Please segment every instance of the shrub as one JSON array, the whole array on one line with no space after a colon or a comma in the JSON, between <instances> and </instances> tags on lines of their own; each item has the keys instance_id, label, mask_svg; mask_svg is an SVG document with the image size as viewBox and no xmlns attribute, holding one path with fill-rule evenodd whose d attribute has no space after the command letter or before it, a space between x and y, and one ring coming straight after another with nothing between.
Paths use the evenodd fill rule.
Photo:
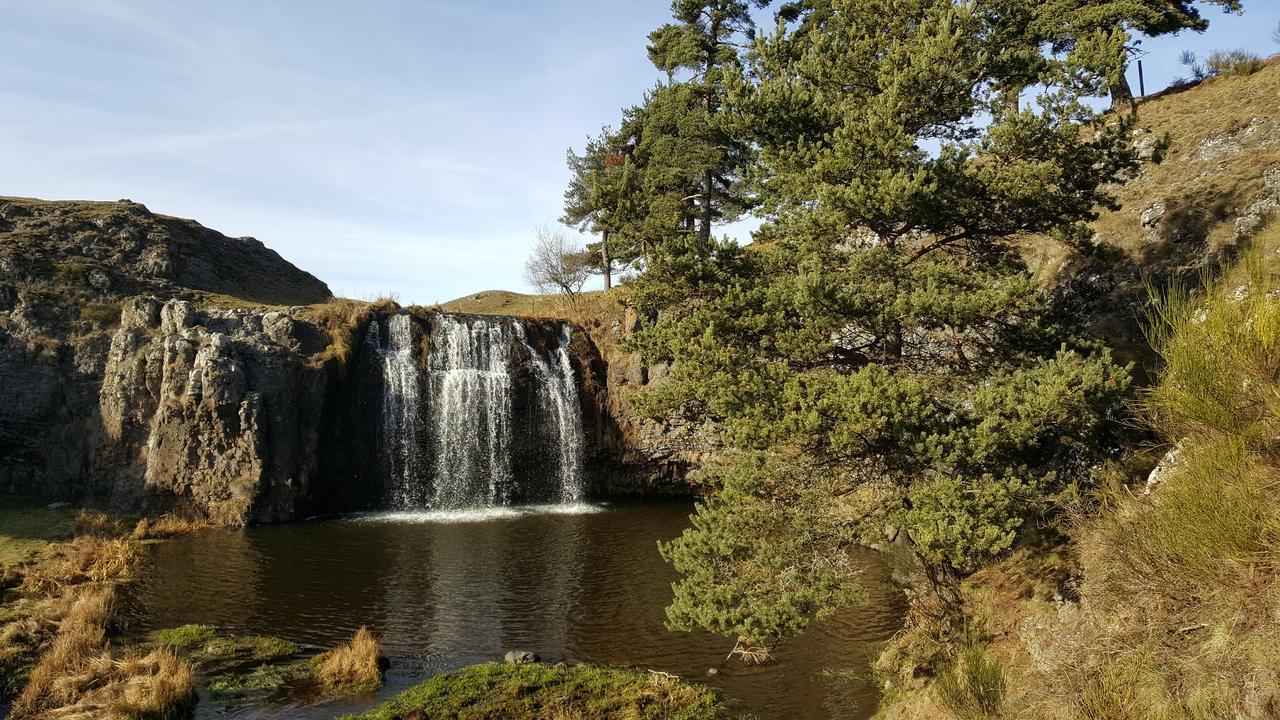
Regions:
<instances>
[{"instance_id":1,"label":"shrub","mask_svg":"<svg viewBox=\"0 0 1280 720\"><path fill-rule=\"evenodd\" d=\"M1250 75L1259 71L1264 67L1264 62L1259 56L1244 50L1239 49L1227 51L1215 51L1211 53L1207 61L1208 72L1216 76Z\"/></svg>"},{"instance_id":2,"label":"shrub","mask_svg":"<svg viewBox=\"0 0 1280 720\"><path fill-rule=\"evenodd\" d=\"M1003 711L1006 688L1005 672L999 661L988 656L980 646L970 645L960 651L950 666L939 675L936 684L938 694L944 705L962 720L983 720L1000 717Z\"/></svg>"},{"instance_id":3,"label":"shrub","mask_svg":"<svg viewBox=\"0 0 1280 720\"><path fill-rule=\"evenodd\" d=\"M315 657L315 678L325 690L334 694L359 694L371 692L382 684L383 658L380 645L368 629L362 626L348 643Z\"/></svg>"}]
</instances>

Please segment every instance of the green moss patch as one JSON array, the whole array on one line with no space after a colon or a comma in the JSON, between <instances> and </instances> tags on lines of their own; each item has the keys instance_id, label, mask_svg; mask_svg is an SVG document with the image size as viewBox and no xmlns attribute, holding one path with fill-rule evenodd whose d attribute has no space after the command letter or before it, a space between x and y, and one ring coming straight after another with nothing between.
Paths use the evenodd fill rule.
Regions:
<instances>
[{"instance_id":1,"label":"green moss patch","mask_svg":"<svg viewBox=\"0 0 1280 720\"><path fill-rule=\"evenodd\" d=\"M206 625L186 625L180 627L156 631L148 637L152 643L171 647L181 652L196 668L202 675L211 676L254 665L275 662L299 653L298 646L279 638L264 636L221 636L214 627Z\"/></svg>"},{"instance_id":2,"label":"green moss patch","mask_svg":"<svg viewBox=\"0 0 1280 720\"><path fill-rule=\"evenodd\" d=\"M288 683L308 677L311 671L310 663L306 660L284 663L257 665L247 670L222 673L209 679L208 686L216 701L239 698L247 696L271 694L284 688Z\"/></svg>"},{"instance_id":3,"label":"green moss patch","mask_svg":"<svg viewBox=\"0 0 1280 720\"><path fill-rule=\"evenodd\" d=\"M349 716L348 720L392 720L413 711L421 711L429 717L446 717L461 720L529 720L561 716L589 720L619 718L678 720L711 720L722 716L722 708L711 688L686 683L676 678L637 671L582 665L571 667L552 667L534 664L524 665L481 664L437 676L402 693L392 700L362 715Z\"/></svg>"}]
</instances>

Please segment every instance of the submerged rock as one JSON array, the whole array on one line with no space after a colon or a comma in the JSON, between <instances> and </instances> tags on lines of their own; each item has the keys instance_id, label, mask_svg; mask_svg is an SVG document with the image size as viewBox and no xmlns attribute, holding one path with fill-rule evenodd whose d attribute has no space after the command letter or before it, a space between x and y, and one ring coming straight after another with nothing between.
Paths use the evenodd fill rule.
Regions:
<instances>
[{"instance_id":1,"label":"submerged rock","mask_svg":"<svg viewBox=\"0 0 1280 720\"><path fill-rule=\"evenodd\" d=\"M537 654L527 651L519 650L507 651L504 657L505 664L513 665L539 663L541 659Z\"/></svg>"}]
</instances>

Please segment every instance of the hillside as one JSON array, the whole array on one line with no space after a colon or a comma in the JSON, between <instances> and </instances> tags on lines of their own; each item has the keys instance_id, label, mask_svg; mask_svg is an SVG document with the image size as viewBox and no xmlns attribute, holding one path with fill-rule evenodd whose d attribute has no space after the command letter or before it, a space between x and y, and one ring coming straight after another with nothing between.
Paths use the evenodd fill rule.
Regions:
<instances>
[{"instance_id":1,"label":"hillside","mask_svg":"<svg viewBox=\"0 0 1280 720\"><path fill-rule=\"evenodd\" d=\"M1140 152L1151 160L1134 179L1113 191L1119 208L1102 212L1092 226L1098 250L1090 255L1073 254L1059 241L1036 237L1025 244L1028 255L1044 276L1072 296L1092 319L1094 329L1121 357L1139 362L1139 372L1150 371L1155 360L1139 323L1147 298L1147 284L1198 283L1203 273L1213 274L1262 229L1268 216L1280 206L1280 118L1276 100L1280 95L1280 62L1274 61L1252 75L1211 78L1193 87L1164 93L1139 105L1136 143Z\"/></svg>"},{"instance_id":2,"label":"hillside","mask_svg":"<svg viewBox=\"0 0 1280 720\"><path fill-rule=\"evenodd\" d=\"M223 304L296 305L324 302L333 297L325 284L252 238L230 238L193 221L156 214L140 204L124 200L116 202L50 201L0 196L0 319L1 327L19 326L33 334L56 337L66 334L80 322L84 328L115 323L121 298L140 294L201 300L221 300Z\"/></svg>"},{"instance_id":3,"label":"hillside","mask_svg":"<svg viewBox=\"0 0 1280 720\"><path fill-rule=\"evenodd\" d=\"M1074 500L1060 526L1043 528L1000 561L963 581L965 615L960 650L952 652L932 640L939 633L922 614L890 645L876 666L887 689L883 718L1094 718L1114 720L1280 717L1280 675L1273 655L1280 635L1275 568L1280 565L1275 402L1280 325L1275 290L1280 271L1280 63L1250 75L1221 77L1141 104L1139 142L1154 151L1167 142L1162 160L1116 191L1120 205L1092 223L1103 251L1089 257L1049 251L1050 245L1028 242L1047 276L1081 299L1105 341L1139 363L1151 383L1137 398L1125 458L1095 471L1099 488Z\"/></svg>"}]
</instances>

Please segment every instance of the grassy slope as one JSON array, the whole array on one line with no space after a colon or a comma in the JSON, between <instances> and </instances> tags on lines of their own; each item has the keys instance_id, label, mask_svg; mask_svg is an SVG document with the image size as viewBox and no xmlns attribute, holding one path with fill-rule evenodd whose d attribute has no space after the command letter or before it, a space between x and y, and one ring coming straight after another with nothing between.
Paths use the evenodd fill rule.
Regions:
<instances>
[{"instance_id":1,"label":"grassy slope","mask_svg":"<svg viewBox=\"0 0 1280 720\"><path fill-rule=\"evenodd\" d=\"M0 567L33 561L53 542L70 537L77 510L72 508L50 509L44 506L7 501L0 504Z\"/></svg>"},{"instance_id":2,"label":"grassy slope","mask_svg":"<svg viewBox=\"0 0 1280 720\"><path fill-rule=\"evenodd\" d=\"M1104 214L1094 223L1100 239L1120 250L1121 281L1110 301L1119 308L1099 324L1115 343L1130 342L1146 297L1141 274L1160 284L1178 280L1194 288L1200 276L1217 280L1211 291L1171 310L1170 332L1157 339L1158 384L1144 397L1143 410L1168 444L1181 443L1183 461L1150 496L1142 493L1153 452L1136 449L1134 462L1107 469L1097 506L1073 519L1069 544L1025 548L964 582L969 628L994 671L975 678L949 664L920 632L900 636L884 669L899 672L923 656L939 678L961 682L929 684L882 711L884 718L1104 718L1108 720L1161 720L1280 717L1280 579L1280 454L1274 446L1280 424L1280 255L1280 218L1264 224L1280 193L1280 64L1251 76L1219 78L1141 106L1140 122L1172 140L1166 160L1117 192L1124 207ZM1088 262L1050 253L1033 242L1047 271L1075 272ZM1143 225L1142 215L1159 202L1165 206L1161 220ZM996 712L980 709L982 695L1003 697Z\"/></svg>"},{"instance_id":3,"label":"grassy slope","mask_svg":"<svg viewBox=\"0 0 1280 720\"><path fill-rule=\"evenodd\" d=\"M1115 190L1120 209L1102 212L1093 225L1097 240L1112 252L1097 259L1072 256L1062 244L1046 238L1027 238L1024 249L1034 265L1049 279L1101 276L1116 287L1090 307L1096 331L1110 342L1121 358L1137 360L1142 371L1156 361L1141 331L1138 311L1146 301L1145 278L1161 283L1174 279L1195 284L1204 270L1230 260L1253 228L1237 226L1237 220L1278 188L1264 188L1267 169L1280 167L1280 115L1276 100L1280 95L1280 61L1272 61L1265 69L1250 76L1213 78L1191 88L1141 103L1138 122L1149 144L1166 137L1169 143L1162 163L1147 166L1140 177Z\"/></svg>"}]
</instances>

